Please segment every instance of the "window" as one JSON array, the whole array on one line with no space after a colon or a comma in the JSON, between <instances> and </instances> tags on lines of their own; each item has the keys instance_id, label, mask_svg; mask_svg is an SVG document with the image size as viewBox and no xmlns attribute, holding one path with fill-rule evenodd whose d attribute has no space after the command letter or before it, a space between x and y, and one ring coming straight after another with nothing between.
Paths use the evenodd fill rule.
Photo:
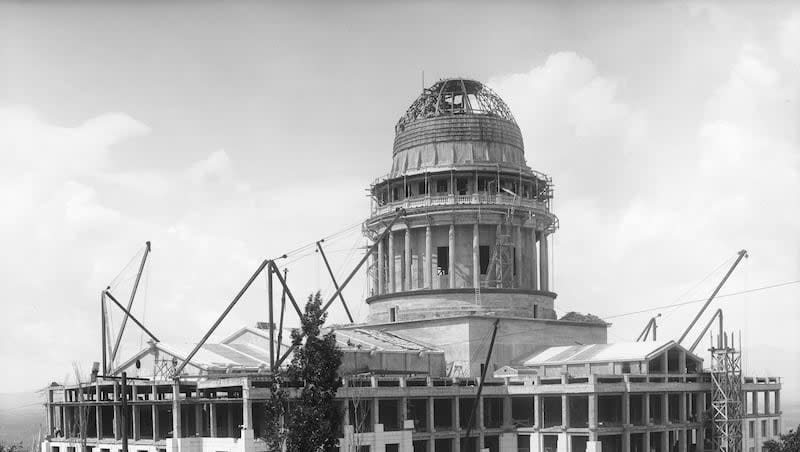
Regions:
<instances>
[{"instance_id":1,"label":"window","mask_svg":"<svg viewBox=\"0 0 800 452\"><path fill-rule=\"evenodd\" d=\"M754 438L755 425L755 421L749 421L748 436L750 438Z\"/></svg>"},{"instance_id":2,"label":"window","mask_svg":"<svg viewBox=\"0 0 800 452\"><path fill-rule=\"evenodd\" d=\"M370 445L362 445L358 448L358 452L370 452L371 448Z\"/></svg>"},{"instance_id":3,"label":"window","mask_svg":"<svg viewBox=\"0 0 800 452\"><path fill-rule=\"evenodd\" d=\"M462 195L466 195L467 193L467 188L468 184L466 178L458 178L456 181L456 186L457 194Z\"/></svg>"},{"instance_id":4,"label":"window","mask_svg":"<svg viewBox=\"0 0 800 452\"><path fill-rule=\"evenodd\" d=\"M389 311L389 321L392 322L396 322L397 320L397 312L398 308L396 307L391 307Z\"/></svg>"},{"instance_id":5,"label":"window","mask_svg":"<svg viewBox=\"0 0 800 452\"><path fill-rule=\"evenodd\" d=\"M447 193L448 191L448 181L445 179L440 179L436 181L436 191L439 193Z\"/></svg>"},{"instance_id":6,"label":"window","mask_svg":"<svg viewBox=\"0 0 800 452\"><path fill-rule=\"evenodd\" d=\"M478 191L484 192L487 191L487 179L483 178L479 178L478 181Z\"/></svg>"},{"instance_id":7,"label":"window","mask_svg":"<svg viewBox=\"0 0 800 452\"><path fill-rule=\"evenodd\" d=\"M437 275L445 275L449 274L449 246L444 246L442 247L437 247Z\"/></svg>"},{"instance_id":8,"label":"window","mask_svg":"<svg viewBox=\"0 0 800 452\"><path fill-rule=\"evenodd\" d=\"M776 419L774 420L773 421L773 430L772 434L775 435L779 435L780 431L779 424L777 419Z\"/></svg>"},{"instance_id":9,"label":"window","mask_svg":"<svg viewBox=\"0 0 800 452\"><path fill-rule=\"evenodd\" d=\"M422 195L427 194L427 189L426 182L423 181L418 183L418 194Z\"/></svg>"},{"instance_id":10,"label":"window","mask_svg":"<svg viewBox=\"0 0 800 452\"><path fill-rule=\"evenodd\" d=\"M385 447L385 451L388 452L399 452L399 443L394 443L396 444L386 444Z\"/></svg>"},{"instance_id":11,"label":"window","mask_svg":"<svg viewBox=\"0 0 800 452\"><path fill-rule=\"evenodd\" d=\"M761 423L761 436L768 436L767 425L767 420L762 420Z\"/></svg>"},{"instance_id":12,"label":"window","mask_svg":"<svg viewBox=\"0 0 800 452\"><path fill-rule=\"evenodd\" d=\"M490 247L486 245L479 245L479 253L480 271L481 275L486 275L488 272L489 263L490 255Z\"/></svg>"}]
</instances>

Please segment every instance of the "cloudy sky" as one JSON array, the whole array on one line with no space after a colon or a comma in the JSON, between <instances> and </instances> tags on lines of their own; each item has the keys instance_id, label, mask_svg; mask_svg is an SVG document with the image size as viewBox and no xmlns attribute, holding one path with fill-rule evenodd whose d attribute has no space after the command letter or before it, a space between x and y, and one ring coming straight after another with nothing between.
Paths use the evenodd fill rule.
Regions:
<instances>
[{"instance_id":1,"label":"cloudy sky","mask_svg":"<svg viewBox=\"0 0 800 452\"><path fill-rule=\"evenodd\" d=\"M667 338L679 335L699 305L620 315L708 296L740 248L751 252L722 292L738 292L800 279L800 103L800 11L790 4L610 3L504 4L418 3L375 6L371 3L297 5L149 3L145 5L85 1L69 6L51 1L0 4L0 294L2 301L0 360L9 365L0 377L4 389L30 390L72 375L73 360L86 370L99 356L99 290L110 284L121 299L127 295L145 239L154 244L135 309L164 341L196 342L261 261L341 230L346 231L326 243L338 275L345 275L364 243L356 226L369 213L364 188L389 169L394 123L419 92L422 81L457 75L487 81L510 105L524 134L528 164L553 176L556 186L555 210L562 222L554 244L556 306L609 317L612 341L633 340L651 316L661 312L659 333ZM727 326L743 335L745 368L751 374L785 376L785 407L800 400L800 362L797 357L800 284L796 284L719 299L712 308L725 307ZM299 254L290 265L289 281L298 295L331 288L317 256ZM222 334L266 317L266 288L262 278L220 328ZM364 319L364 284L360 276L345 293L355 312ZM131 326L123 341L126 349L138 348L142 336ZM337 306L330 320L344 321L344 314Z\"/></svg>"}]
</instances>

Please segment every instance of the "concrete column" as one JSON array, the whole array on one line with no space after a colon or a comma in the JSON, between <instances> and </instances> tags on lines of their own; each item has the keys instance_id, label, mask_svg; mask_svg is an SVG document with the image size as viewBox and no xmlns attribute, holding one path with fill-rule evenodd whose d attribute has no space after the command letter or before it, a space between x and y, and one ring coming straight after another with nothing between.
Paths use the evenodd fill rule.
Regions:
<instances>
[{"instance_id":1,"label":"concrete column","mask_svg":"<svg viewBox=\"0 0 800 452\"><path fill-rule=\"evenodd\" d=\"M140 439L140 413L139 406L135 404L130 404L132 415L132 429L131 436L134 441ZM138 387L135 384L131 386L132 395L131 400L133 401L137 400Z\"/></svg>"},{"instance_id":2,"label":"concrete column","mask_svg":"<svg viewBox=\"0 0 800 452\"><path fill-rule=\"evenodd\" d=\"M448 273L449 279L449 288L455 288L456 284L456 274L455 255L456 257L455 248L455 227L452 223L449 228L448 242L449 246L448 253L449 251L449 269Z\"/></svg>"},{"instance_id":3,"label":"concrete column","mask_svg":"<svg viewBox=\"0 0 800 452\"><path fill-rule=\"evenodd\" d=\"M543 291L549 291L549 277L548 244L546 232L542 231L540 234L540 242L539 240L540 248L540 289Z\"/></svg>"},{"instance_id":4,"label":"concrete column","mask_svg":"<svg viewBox=\"0 0 800 452\"><path fill-rule=\"evenodd\" d=\"M377 251L378 256L377 265L377 271L378 275L377 282L377 294L385 294L385 271L384 260L385 262L384 253L384 241L383 239L378 242Z\"/></svg>"},{"instance_id":5,"label":"concrete column","mask_svg":"<svg viewBox=\"0 0 800 452\"><path fill-rule=\"evenodd\" d=\"M523 282L522 247L522 235L520 226L514 226L514 269L515 271L513 280L515 281L515 287L519 288L523 288L522 280Z\"/></svg>"},{"instance_id":6,"label":"concrete column","mask_svg":"<svg viewBox=\"0 0 800 452\"><path fill-rule=\"evenodd\" d=\"M669 393L665 393L661 395L662 399L662 411L661 415L664 421L664 424L669 424L671 423L669 417Z\"/></svg>"},{"instance_id":7,"label":"concrete column","mask_svg":"<svg viewBox=\"0 0 800 452\"><path fill-rule=\"evenodd\" d=\"M372 431L375 432L376 430L376 425L380 423L379 418L379 399L373 398L371 401L372 404L371 409L371 415Z\"/></svg>"},{"instance_id":8,"label":"concrete column","mask_svg":"<svg viewBox=\"0 0 800 452\"><path fill-rule=\"evenodd\" d=\"M404 290L413 290L412 264L411 241L411 228L407 225L405 230L404 247L404 282Z\"/></svg>"},{"instance_id":9,"label":"concrete column","mask_svg":"<svg viewBox=\"0 0 800 452\"><path fill-rule=\"evenodd\" d=\"M115 403L113 410L113 426L114 436L116 440L121 440L121 405L117 404L120 400L119 384L115 381L113 385L113 399Z\"/></svg>"},{"instance_id":10,"label":"concrete column","mask_svg":"<svg viewBox=\"0 0 800 452\"><path fill-rule=\"evenodd\" d=\"M237 437L233 433L233 429L234 425L233 420L233 412L234 404L230 403L231 404L226 404L226 415L227 429L227 433L228 437Z\"/></svg>"},{"instance_id":11,"label":"concrete column","mask_svg":"<svg viewBox=\"0 0 800 452\"><path fill-rule=\"evenodd\" d=\"M480 288L480 279L481 275L480 270L480 262L479 258L480 256L479 251L480 247L479 234L479 225L474 223L473 228L473 245L472 256L473 278L473 288Z\"/></svg>"},{"instance_id":12,"label":"concrete column","mask_svg":"<svg viewBox=\"0 0 800 452\"><path fill-rule=\"evenodd\" d=\"M542 428L541 419L541 397L538 395L534 395L533 403L534 405L534 426L538 428Z\"/></svg>"},{"instance_id":13,"label":"concrete column","mask_svg":"<svg viewBox=\"0 0 800 452\"><path fill-rule=\"evenodd\" d=\"M218 433L217 428L217 403L209 403L209 433L210 437L217 437Z\"/></svg>"},{"instance_id":14,"label":"concrete column","mask_svg":"<svg viewBox=\"0 0 800 452\"><path fill-rule=\"evenodd\" d=\"M425 232L425 255L423 273L424 271L424 284L425 288L430 289L432 288L432 235L431 226L427 225Z\"/></svg>"},{"instance_id":15,"label":"concrete column","mask_svg":"<svg viewBox=\"0 0 800 452\"><path fill-rule=\"evenodd\" d=\"M435 432L434 415L434 405L432 397L428 397L426 402L427 416L426 423L427 421L427 431L431 433Z\"/></svg>"},{"instance_id":16,"label":"concrete column","mask_svg":"<svg viewBox=\"0 0 800 452\"><path fill-rule=\"evenodd\" d=\"M697 442L696 451L703 451L704 449L705 437L705 430L703 426L700 426L696 431L697 433L696 437L697 436L696 440Z\"/></svg>"},{"instance_id":17,"label":"concrete column","mask_svg":"<svg viewBox=\"0 0 800 452\"><path fill-rule=\"evenodd\" d=\"M562 427L566 429L569 424L569 407L567 395L561 395L562 401L561 405L562 411Z\"/></svg>"},{"instance_id":18,"label":"concrete column","mask_svg":"<svg viewBox=\"0 0 800 452\"><path fill-rule=\"evenodd\" d=\"M686 353L682 348L679 352L679 373L683 374L687 373L686 358Z\"/></svg>"},{"instance_id":19,"label":"concrete column","mask_svg":"<svg viewBox=\"0 0 800 452\"><path fill-rule=\"evenodd\" d=\"M650 402L650 393L643 393L642 401L643 405L644 425L651 425Z\"/></svg>"},{"instance_id":20,"label":"concrete column","mask_svg":"<svg viewBox=\"0 0 800 452\"><path fill-rule=\"evenodd\" d=\"M512 405L510 396L506 396L503 400L503 413L502 426L505 432L513 427L512 410Z\"/></svg>"},{"instance_id":21,"label":"concrete column","mask_svg":"<svg viewBox=\"0 0 800 452\"><path fill-rule=\"evenodd\" d=\"M197 436L203 436L203 421L202 417L203 413L202 406L201 404L195 404L195 430Z\"/></svg>"},{"instance_id":22,"label":"concrete column","mask_svg":"<svg viewBox=\"0 0 800 452\"><path fill-rule=\"evenodd\" d=\"M688 421L687 410L687 399L688 393L681 393L679 401L679 408L680 412L679 415L679 420L682 425Z\"/></svg>"},{"instance_id":23,"label":"concrete column","mask_svg":"<svg viewBox=\"0 0 800 452\"><path fill-rule=\"evenodd\" d=\"M645 431L643 437L644 446L643 450L646 452L650 451L650 439L651 441L650 435L650 431Z\"/></svg>"},{"instance_id":24,"label":"concrete column","mask_svg":"<svg viewBox=\"0 0 800 452\"><path fill-rule=\"evenodd\" d=\"M627 427L626 427L623 432L622 437L622 452L630 452L630 445L631 447L630 438L630 432Z\"/></svg>"},{"instance_id":25,"label":"concrete column","mask_svg":"<svg viewBox=\"0 0 800 452\"><path fill-rule=\"evenodd\" d=\"M661 443L662 451L666 452L670 452L669 443L669 430L666 430L662 432L661 439Z\"/></svg>"},{"instance_id":26,"label":"concrete column","mask_svg":"<svg viewBox=\"0 0 800 452\"><path fill-rule=\"evenodd\" d=\"M152 402L151 409L152 420L153 430L153 437L154 441L158 439L160 435L159 426L159 419L157 406L156 402L158 398L157 386L153 383L151 390L151 398Z\"/></svg>"},{"instance_id":27,"label":"concrete column","mask_svg":"<svg viewBox=\"0 0 800 452\"><path fill-rule=\"evenodd\" d=\"M598 406L597 394L588 394L588 425L590 429L596 429L598 426L597 416ZM591 439L591 432L590 437Z\"/></svg>"},{"instance_id":28,"label":"concrete column","mask_svg":"<svg viewBox=\"0 0 800 452\"><path fill-rule=\"evenodd\" d=\"M95 385L95 401L98 403L95 410L96 437L98 441L102 438L102 413L100 401L100 391L99 384L96 380ZM52 427L52 408L48 406L48 425ZM52 392L49 390L48 401L52 403ZM49 430L52 435L52 429L50 428Z\"/></svg>"},{"instance_id":29,"label":"concrete column","mask_svg":"<svg viewBox=\"0 0 800 452\"><path fill-rule=\"evenodd\" d=\"M780 414L780 390L776 390L775 392L774 390L774 411L776 414Z\"/></svg>"},{"instance_id":30,"label":"concrete column","mask_svg":"<svg viewBox=\"0 0 800 452\"><path fill-rule=\"evenodd\" d=\"M622 421L623 425L631 425L630 412L630 393L625 391L622 395Z\"/></svg>"},{"instance_id":31,"label":"concrete column","mask_svg":"<svg viewBox=\"0 0 800 452\"><path fill-rule=\"evenodd\" d=\"M770 404L769 395L770 391L766 391L762 394L764 394L764 412L765 414L769 414L771 409Z\"/></svg>"},{"instance_id":32,"label":"concrete column","mask_svg":"<svg viewBox=\"0 0 800 452\"><path fill-rule=\"evenodd\" d=\"M687 430L683 428L679 430L678 435L679 448L679 452L687 452L688 449L687 444Z\"/></svg>"},{"instance_id":33,"label":"concrete column","mask_svg":"<svg viewBox=\"0 0 800 452\"><path fill-rule=\"evenodd\" d=\"M396 291L395 280L395 266L394 243L394 235L391 231L387 234L388 246L388 285L386 293L393 293Z\"/></svg>"},{"instance_id":34,"label":"concrete column","mask_svg":"<svg viewBox=\"0 0 800 452\"><path fill-rule=\"evenodd\" d=\"M243 424L244 428L248 430L252 430L253 426L252 421L252 401L250 397L250 388L244 385L242 393L242 408L243 412L242 414Z\"/></svg>"},{"instance_id":35,"label":"concrete column","mask_svg":"<svg viewBox=\"0 0 800 452\"><path fill-rule=\"evenodd\" d=\"M182 434L181 427L180 394L179 383L173 383L172 394L173 399L172 401L173 433L173 438L181 438Z\"/></svg>"},{"instance_id":36,"label":"concrete column","mask_svg":"<svg viewBox=\"0 0 800 452\"><path fill-rule=\"evenodd\" d=\"M537 234L535 228L531 228L531 269L530 273L531 281L530 288L534 290L539 290L538 275L538 256L536 243L537 239Z\"/></svg>"}]
</instances>

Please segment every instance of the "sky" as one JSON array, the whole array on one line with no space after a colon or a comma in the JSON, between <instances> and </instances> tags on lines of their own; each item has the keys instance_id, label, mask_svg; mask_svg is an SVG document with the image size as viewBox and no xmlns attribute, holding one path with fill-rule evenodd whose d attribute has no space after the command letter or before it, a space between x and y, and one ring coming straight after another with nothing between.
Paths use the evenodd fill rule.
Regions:
<instances>
[{"instance_id":1,"label":"sky","mask_svg":"<svg viewBox=\"0 0 800 452\"><path fill-rule=\"evenodd\" d=\"M484 81L507 101L523 133L528 165L553 177L560 230L554 235L552 270L559 312L591 312L610 321L609 341L634 340L650 318L660 312L658 336L678 338L702 304L650 309L708 297L741 248L750 252L720 293L726 294L800 280L800 76L800 8L789 3L577 2L413 2L409 3L87 2L4 2L0 4L0 295L2 299L0 361L9 364L0 377L3 389L26 391L74 378L74 363L85 374L100 354L100 291L108 285L119 300L127 300L146 239L153 243L133 311L165 342L197 342L261 262L328 236L325 246L340 280L352 269L365 245L359 226L370 209L365 188L390 169L394 124L426 84L456 75ZM700 323L722 306L727 328L741 338L746 373L784 377L783 399L789 425L800 423L800 360L797 353L800 285L792 284L714 300ZM330 296L332 287L317 254L301 252L284 259L292 292L300 299L319 289ZM262 276L220 326L216 338L266 318L266 282ZM344 292L357 318L367 319L363 271ZM130 323L122 340L125 354L140 348L147 339ZM343 310L335 304L329 322L346 322ZM111 324L118 329L121 317L113 311Z\"/></svg>"}]
</instances>

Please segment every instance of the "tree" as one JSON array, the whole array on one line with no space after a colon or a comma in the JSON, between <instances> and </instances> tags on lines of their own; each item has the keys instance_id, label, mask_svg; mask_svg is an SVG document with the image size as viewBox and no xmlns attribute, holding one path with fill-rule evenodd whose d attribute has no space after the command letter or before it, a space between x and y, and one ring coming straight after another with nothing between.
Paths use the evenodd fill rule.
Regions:
<instances>
[{"instance_id":1,"label":"tree","mask_svg":"<svg viewBox=\"0 0 800 452\"><path fill-rule=\"evenodd\" d=\"M336 393L341 384L337 371L341 363L343 353L337 348L335 334L331 331L322 335L322 327L328 315L322 311L321 292L309 296L301 322L301 328L292 331L292 341L295 346L293 358L287 369L286 376L290 386L300 386L299 397L287 408L287 395L279 377L274 377L272 385L272 396L267 405L267 423L268 445L276 451L285 444L287 452L322 452L335 451L336 447L342 415L335 402ZM281 428L280 418L284 419L285 428Z\"/></svg>"},{"instance_id":2,"label":"tree","mask_svg":"<svg viewBox=\"0 0 800 452\"><path fill-rule=\"evenodd\" d=\"M779 441L771 440L764 442L764 446L768 452L800 452L800 426L798 426L797 430L789 430L789 432L785 434L781 434Z\"/></svg>"}]
</instances>

